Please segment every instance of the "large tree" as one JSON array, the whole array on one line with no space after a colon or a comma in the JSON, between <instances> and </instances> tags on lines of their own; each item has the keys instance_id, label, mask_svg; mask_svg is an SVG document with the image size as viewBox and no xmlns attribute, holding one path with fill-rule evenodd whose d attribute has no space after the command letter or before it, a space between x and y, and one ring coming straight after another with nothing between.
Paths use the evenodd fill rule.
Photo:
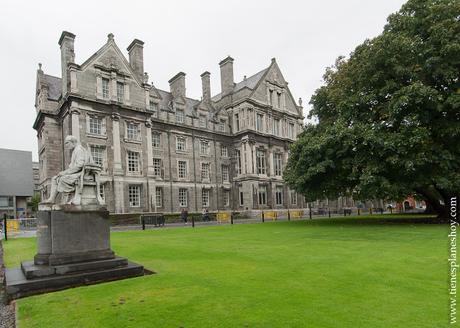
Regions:
<instances>
[{"instance_id":1,"label":"large tree","mask_svg":"<svg viewBox=\"0 0 460 328\"><path fill-rule=\"evenodd\" d=\"M324 197L335 197L349 191L357 199L370 199L374 198L399 199L410 194L416 194L423 197L432 209L442 216L448 216L447 207L452 196L459 195L460 181L460 2L456 0L409 0L398 12L390 16L382 34L358 46L347 59L339 57L334 66L327 69L324 77L325 85L317 89L310 101L312 109L309 115L318 124L308 124L296 143L291 148L290 157L284 176L289 185L306 196L309 201Z\"/></svg>"}]
</instances>

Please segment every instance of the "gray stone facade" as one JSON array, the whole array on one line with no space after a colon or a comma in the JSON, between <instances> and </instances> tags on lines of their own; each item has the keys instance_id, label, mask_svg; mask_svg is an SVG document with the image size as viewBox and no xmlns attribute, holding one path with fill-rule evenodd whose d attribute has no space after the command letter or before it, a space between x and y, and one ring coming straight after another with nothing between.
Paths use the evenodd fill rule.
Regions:
<instances>
[{"instance_id":1,"label":"gray stone facade","mask_svg":"<svg viewBox=\"0 0 460 328\"><path fill-rule=\"evenodd\" d=\"M294 99L275 59L263 70L235 84L233 74L233 60L230 56L220 62L222 92L212 97L209 71L201 74L203 95L201 100L189 99L186 94L185 73L181 72L169 80L171 90L165 91L156 88L144 71L143 42L136 39L128 46L128 60L116 45L113 35L109 33L107 43L81 64L75 63L74 44L75 35L64 31L59 41L62 64L62 77L55 77L45 74L40 66L37 72L36 106L37 116L33 127L37 130L39 151L40 185L43 199L48 198L50 179L69 164L70 152L64 151L63 136L75 135L84 146L91 150L94 160L104 166L101 178L103 194L110 212L118 213L141 212L178 212L182 207L192 211L201 211L204 206L210 210L247 210L297 208L307 207L302 196L290 191L282 180L282 171L288 159L288 148L302 128L303 121L302 108Z\"/></svg>"}]
</instances>

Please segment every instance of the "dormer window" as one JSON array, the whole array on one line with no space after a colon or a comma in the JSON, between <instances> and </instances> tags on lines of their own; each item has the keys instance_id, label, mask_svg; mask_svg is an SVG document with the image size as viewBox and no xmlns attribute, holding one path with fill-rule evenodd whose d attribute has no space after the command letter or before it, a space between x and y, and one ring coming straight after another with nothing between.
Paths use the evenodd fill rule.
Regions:
<instances>
[{"instance_id":1,"label":"dormer window","mask_svg":"<svg viewBox=\"0 0 460 328\"><path fill-rule=\"evenodd\" d=\"M207 127L207 123L206 116L204 115L200 115L199 118L199 126L203 128L206 128Z\"/></svg>"},{"instance_id":2,"label":"dormer window","mask_svg":"<svg viewBox=\"0 0 460 328\"><path fill-rule=\"evenodd\" d=\"M151 111L153 116L156 117L158 117L158 105L152 100L150 100L149 103L149 111Z\"/></svg>"},{"instance_id":3,"label":"dormer window","mask_svg":"<svg viewBox=\"0 0 460 328\"><path fill-rule=\"evenodd\" d=\"M121 82L117 82L117 101L121 103L125 102L124 101L124 84Z\"/></svg>"},{"instance_id":4,"label":"dormer window","mask_svg":"<svg viewBox=\"0 0 460 328\"><path fill-rule=\"evenodd\" d=\"M222 119L221 119L218 124L218 131L223 132L225 132L225 128L226 120Z\"/></svg>"},{"instance_id":5,"label":"dormer window","mask_svg":"<svg viewBox=\"0 0 460 328\"><path fill-rule=\"evenodd\" d=\"M176 112L176 123L184 123L185 119L184 111L182 110L177 109Z\"/></svg>"}]
</instances>

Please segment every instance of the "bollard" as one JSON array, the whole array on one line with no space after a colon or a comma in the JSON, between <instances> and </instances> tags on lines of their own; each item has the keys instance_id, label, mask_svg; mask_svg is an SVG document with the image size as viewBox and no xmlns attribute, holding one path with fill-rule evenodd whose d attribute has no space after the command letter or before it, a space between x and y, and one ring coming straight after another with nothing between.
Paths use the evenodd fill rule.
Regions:
<instances>
[{"instance_id":1,"label":"bollard","mask_svg":"<svg viewBox=\"0 0 460 328\"><path fill-rule=\"evenodd\" d=\"M288 221L290 221L290 211L288 209Z\"/></svg>"},{"instance_id":2,"label":"bollard","mask_svg":"<svg viewBox=\"0 0 460 328\"><path fill-rule=\"evenodd\" d=\"M192 220L192 228L196 227L195 226L195 216L193 215L191 216Z\"/></svg>"},{"instance_id":3,"label":"bollard","mask_svg":"<svg viewBox=\"0 0 460 328\"><path fill-rule=\"evenodd\" d=\"M262 223L264 223L264 213L262 210Z\"/></svg>"}]
</instances>

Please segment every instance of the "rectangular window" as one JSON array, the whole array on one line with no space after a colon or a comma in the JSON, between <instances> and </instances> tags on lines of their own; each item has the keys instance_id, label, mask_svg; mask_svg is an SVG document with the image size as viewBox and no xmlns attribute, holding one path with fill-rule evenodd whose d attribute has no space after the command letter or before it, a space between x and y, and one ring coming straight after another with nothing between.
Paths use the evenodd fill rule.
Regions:
<instances>
[{"instance_id":1,"label":"rectangular window","mask_svg":"<svg viewBox=\"0 0 460 328\"><path fill-rule=\"evenodd\" d=\"M161 137L160 133L156 132L152 132L152 147L155 148L160 148L161 144Z\"/></svg>"},{"instance_id":2,"label":"rectangular window","mask_svg":"<svg viewBox=\"0 0 460 328\"><path fill-rule=\"evenodd\" d=\"M209 189L202 189L202 207L209 207Z\"/></svg>"},{"instance_id":3,"label":"rectangular window","mask_svg":"<svg viewBox=\"0 0 460 328\"><path fill-rule=\"evenodd\" d=\"M131 122L127 122L127 139L131 140L135 140L139 141L140 139L140 124Z\"/></svg>"},{"instance_id":4,"label":"rectangular window","mask_svg":"<svg viewBox=\"0 0 460 328\"><path fill-rule=\"evenodd\" d=\"M201 179L204 180L209 180L209 179L210 173L209 175L210 168L210 164L208 163L201 163Z\"/></svg>"},{"instance_id":5,"label":"rectangular window","mask_svg":"<svg viewBox=\"0 0 460 328\"><path fill-rule=\"evenodd\" d=\"M277 104L278 108L281 108L281 93L277 92Z\"/></svg>"},{"instance_id":6,"label":"rectangular window","mask_svg":"<svg viewBox=\"0 0 460 328\"><path fill-rule=\"evenodd\" d=\"M103 121L101 118L94 116L88 116L89 120L89 132L90 134L101 135L103 134L102 129Z\"/></svg>"},{"instance_id":7,"label":"rectangular window","mask_svg":"<svg viewBox=\"0 0 460 328\"><path fill-rule=\"evenodd\" d=\"M176 140L176 150L179 151L186 151L186 139L183 137L177 137Z\"/></svg>"},{"instance_id":8,"label":"rectangular window","mask_svg":"<svg viewBox=\"0 0 460 328\"><path fill-rule=\"evenodd\" d=\"M225 128L226 122L225 120L221 119L218 124L218 131L223 132L225 132Z\"/></svg>"},{"instance_id":9,"label":"rectangular window","mask_svg":"<svg viewBox=\"0 0 460 328\"><path fill-rule=\"evenodd\" d=\"M188 200L187 197L187 189L183 188L180 188L179 191L179 206L182 207L187 207Z\"/></svg>"},{"instance_id":10,"label":"rectangular window","mask_svg":"<svg viewBox=\"0 0 460 328\"><path fill-rule=\"evenodd\" d=\"M127 150L128 162L128 172L133 173L137 173L141 170L139 170L140 166L140 155L138 152L128 151Z\"/></svg>"},{"instance_id":11,"label":"rectangular window","mask_svg":"<svg viewBox=\"0 0 460 328\"><path fill-rule=\"evenodd\" d=\"M129 203L130 207L140 207L140 203L141 187L140 185L129 185Z\"/></svg>"},{"instance_id":12,"label":"rectangular window","mask_svg":"<svg viewBox=\"0 0 460 328\"><path fill-rule=\"evenodd\" d=\"M293 205L297 205L297 193L293 190L291 190L290 193L291 204Z\"/></svg>"},{"instance_id":13,"label":"rectangular window","mask_svg":"<svg viewBox=\"0 0 460 328\"><path fill-rule=\"evenodd\" d=\"M269 90L269 104L272 105L273 105L273 95L274 91L273 90Z\"/></svg>"},{"instance_id":14,"label":"rectangular window","mask_svg":"<svg viewBox=\"0 0 460 328\"><path fill-rule=\"evenodd\" d=\"M154 176L160 177L161 175L161 168L162 166L161 159L155 158L153 158L153 172Z\"/></svg>"},{"instance_id":15,"label":"rectangular window","mask_svg":"<svg viewBox=\"0 0 460 328\"><path fill-rule=\"evenodd\" d=\"M105 78L102 78L102 97L105 99L109 99L109 79Z\"/></svg>"},{"instance_id":16,"label":"rectangular window","mask_svg":"<svg viewBox=\"0 0 460 328\"><path fill-rule=\"evenodd\" d=\"M185 179L187 176L187 162L185 161L178 161L178 177L181 179Z\"/></svg>"},{"instance_id":17,"label":"rectangular window","mask_svg":"<svg viewBox=\"0 0 460 328\"><path fill-rule=\"evenodd\" d=\"M176 123L183 123L185 122L185 118L184 111L182 110L177 109L176 112Z\"/></svg>"},{"instance_id":18,"label":"rectangular window","mask_svg":"<svg viewBox=\"0 0 460 328\"><path fill-rule=\"evenodd\" d=\"M235 150L236 166L236 170L237 174L241 174L241 154L239 149L237 150Z\"/></svg>"},{"instance_id":19,"label":"rectangular window","mask_svg":"<svg viewBox=\"0 0 460 328\"><path fill-rule=\"evenodd\" d=\"M239 119L239 114L235 114L235 132L239 131L240 130Z\"/></svg>"},{"instance_id":20,"label":"rectangular window","mask_svg":"<svg viewBox=\"0 0 460 328\"><path fill-rule=\"evenodd\" d=\"M102 166L104 165L104 155L105 151L104 147L100 146L91 145L90 148L92 158L95 164Z\"/></svg>"},{"instance_id":21,"label":"rectangular window","mask_svg":"<svg viewBox=\"0 0 460 328\"><path fill-rule=\"evenodd\" d=\"M273 124L273 133L275 136L279 136L280 134L279 135L280 127L280 120L278 119L274 119Z\"/></svg>"},{"instance_id":22,"label":"rectangular window","mask_svg":"<svg viewBox=\"0 0 460 328\"><path fill-rule=\"evenodd\" d=\"M221 145L221 157L228 157L228 150L227 146L223 145Z\"/></svg>"},{"instance_id":23,"label":"rectangular window","mask_svg":"<svg viewBox=\"0 0 460 328\"><path fill-rule=\"evenodd\" d=\"M241 192L240 190L239 195L240 206L243 206L244 204L244 194L242 190Z\"/></svg>"},{"instance_id":24,"label":"rectangular window","mask_svg":"<svg viewBox=\"0 0 460 328\"><path fill-rule=\"evenodd\" d=\"M264 185L259 185L258 196L259 205L266 205L267 203L267 187Z\"/></svg>"},{"instance_id":25,"label":"rectangular window","mask_svg":"<svg viewBox=\"0 0 460 328\"><path fill-rule=\"evenodd\" d=\"M263 130L263 115L258 113L256 115L256 130L262 132Z\"/></svg>"},{"instance_id":26,"label":"rectangular window","mask_svg":"<svg viewBox=\"0 0 460 328\"><path fill-rule=\"evenodd\" d=\"M275 197L276 205L282 205L283 203L283 188L281 186L277 186L275 192Z\"/></svg>"},{"instance_id":27,"label":"rectangular window","mask_svg":"<svg viewBox=\"0 0 460 328\"><path fill-rule=\"evenodd\" d=\"M222 181L225 182L229 182L229 167L226 165L222 165Z\"/></svg>"},{"instance_id":28,"label":"rectangular window","mask_svg":"<svg viewBox=\"0 0 460 328\"><path fill-rule=\"evenodd\" d=\"M288 126L288 134L289 138L293 139L294 137L294 123L289 123Z\"/></svg>"},{"instance_id":29,"label":"rectangular window","mask_svg":"<svg viewBox=\"0 0 460 328\"><path fill-rule=\"evenodd\" d=\"M223 193L223 198L224 206L229 206L230 204L230 192L227 190L226 189Z\"/></svg>"},{"instance_id":30,"label":"rectangular window","mask_svg":"<svg viewBox=\"0 0 460 328\"><path fill-rule=\"evenodd\" d=\"M199 126L203 128L206 128L207 126L207 120L205 115L200 115L199 118Z\"/></svg>"},{"instance_id":31,"label":"rectangular window","mask_svg":"<svg viewBox=\"0 0 460 328\"><path fill-rule=\"evenodd\" d=\"M265 151L261 150L262 149L257 149L256 153L257 169L257 173L260 174L266 174L265 155Z\"/></svg>"},{"instance_id":32,"label":"rectangular window","mask_svg":"<svg viewBox=\"0 0 460 328\"><path fill-rule=\"evenodd\" d=\"M124 84L120 82L117 82L117 101L121 103L123 103L124 99Z\"/></svg>"},{"instance_id":33,"label":"rectangular window","mask_svg":"<svg viewBox=\"0 0 460 328\"><path fill-rule=\"evenodd\" d=\"M281 176L282 174L282 154L278 153L275 153L274 156L274 174L277 176Z\"/></svg>"},{"instance_id":34,"label":"rectangular window","mask_svg":"<svg viewBox=\"0 0 460 328\"><path fill-rule=\"evenodd\" d=\"M155 203L156 207L163 207L163 189L160 187L156 187L155 190Z\"/></svg>"},{"instance_id":35,"label":"rectangular window","mask_svg":"<svg viewBox=\"0 0 460 328\"><path fill-rule=\"evenodd\" d=\"M210 142L201 140L200 143L200 155L208 155L209 153L209 143Z\"/></svg>"}]
</instances>

